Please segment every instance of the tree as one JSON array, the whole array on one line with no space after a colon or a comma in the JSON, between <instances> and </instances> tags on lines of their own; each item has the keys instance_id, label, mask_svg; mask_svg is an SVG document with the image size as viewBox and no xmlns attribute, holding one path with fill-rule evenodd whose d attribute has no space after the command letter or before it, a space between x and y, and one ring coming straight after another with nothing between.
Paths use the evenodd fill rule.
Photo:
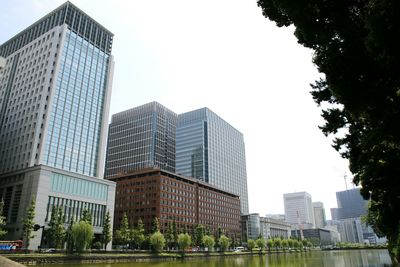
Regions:
<instances>
[{"instance_id":1,"label":"tree","mask_svg":"<svg viewBox=\"0 0 400 267\"><path fill-rule=\"evenodd\" d=\"M94 237L93 226L85 220L81 220L80 222L73 224L72 229L72 234L73 242L74 242L77 253L81 253L87 249L90 245Z\"/></svg>"},{"instance_id":2,"label":"tree","mask_svg":"<svg viewBox=\"0 0 400 267\"><path fill-rule=\"evenodd\" d=\"M106 250L107 245L112 239L111 224L111 220L110 215L108 210L105 215L104 220L102 232L102 236L101 241L104 247L104 250Z\"/></svg>"},{"instance_id":3,"label":"tree","mask_svg":"<svg viewBox=\"0 0 400 267\"><path fill-rule=\"evenodd\" d=\"M73 217L72 215L70 221L69 226L66 232L66 247L67 253L73 253L75 245L74 244L72 232L72 229L75 222Z\"/></svg>"},{"instance_id":4,"label":"tree","mask_svg":"<svg viewBox=\"0 0 400 267\"><path fill-rule=\"evenodd\" d=\"M194 231L194 245L199 247L203 245L203 239L205 232L205 227L203 225L199 224L197 224Z\"/></svg>"},{"instance_id":5,"label":"tree","mask_svg":"<svg viewBox=\"0 0 400 267\"><path fill-rule=\"evenodd\" d=\"M256 244L256 242L252 239L248 239L247 242L247 246L251 253L252 253L254 248L255 248Z\"/></svg>"},{"instance_id":6,"label":"tree","mask_svg":"<svg viewBox=\"0 0 400 267\"><path fill-rule=\"evenodd\" d=\"M289 243L287 239L283 239L281 243L282 248L285 250L289 247Z\"/></svg>"},{"instance_id":7,"label":"tree","mask_svg":"<svg viewBox=\"0 0 400 267\"><path fill-rule=\"evenodd\" d=\"M262 236L260 237L255 241L256 243L259 248L259 249L260 254L264 249L266 245L266 241L265 240Z\"/></svg>"},{"instance_id":8,"label":"tree","mask_svg":"<svg viewBox=\"0 0 400 267\"><path fill-rule=\"evenodd\" d=\"M154 217L152 224L152 226L151 233L155 233L159 231L160 231L160 229L159 222L157 217Z\"/></svg>"},{"instance_id":9,"label":"tree","mask_svg":"<svg viewBox=\"0 0 400 267\"><path fill-rule=\"evenodd\" d=\"M167 244L167 247L171 250L174 245L174 241L173 226L171 222L170 223L169 221L168 226L165 236Z\"/></svg>"},{"instance_id":10,"label":"tree","mask_svg":"<svg viewBox=\"0 0 400 267\"><path fill-rule=\"evenodd\" d=\"M126 212L125 214L124 212L120 227L117 231L116 229L116 234L115 234L118 241L121 244L125 247L127 245L131 238L131 232L129 228L128 218L127 217Z\"/></svg>"},{"instance_id":11,"label":"tree","mask_svg":"<svg viewBox=\"0 0 400 267\"><path fill-rule=\"evenodd\" d=\"M277 249L281 248L282 242L281 244L281 239L279 238L275 238L273 241L273 242L275 249Z\"/></svg>"},{"instance_id":12,"label":"tree","mask_svg":"<svg viewBox=\"0 0 400 267\"><path fill-rule=\"evenodd\" d=\"M182 252L183 252L187 249L188 249L192 242L191 237L188 233L182 233L178 235L178 245Z\"/></svg>"},{"instance_id":13,"label":"tree","mask_svg":"<svg viewBox=\"0 0 400 267\"><path fill-rule=\"evenodd\" d=\"M145 231L144 229L144 225L140 217L137 223L136 228L133 229L132 235L133 243L136 248L140 249L142 245L145 240L145 234L144 236Z\"/></svg>"},{"instance_id":14,"label":"tree","mask_svg":"<svg viewBox=\"0 0 400 267\"><path fill-rule=\"evenodd\" d=\"M4 228L6 224L6 218L7 217L3 216L3 211L4 203L3 199L1 199L0 204L0 239L7 234L7 232Z\"/></svg>"},{"instance_id":15,"label":"tree","mask_svg":"<svg viewBox=\"0 0 400 267\"><path fill-rule=\"evenodd\" d=\"M224 235L221 235L219 239L219 243L218 241L221 251L226 251L230 245L230 241L228 237Z\"/></svg>"},{"instance_id":16,"label":"tree","mask_svg":"<svg viewBox=\"0 0 400 267\"><path fill-rule=\"evenodd\" d=\"M62 249L64 246L65 237L66 233L64 225L64 217L63 212L61 207L59 207L53 206L52 208L51 217L48 226L50 227L47 231L47 235L49 239L50 246L52 246L58 249Z\"/></svg>"},{"instance_id":17,"label":"tree","mask_svg":"<svg viewBox=\"0 0 400 267\"><path fill-rule=\"evenodd\" d=\"M209 235L204 235L203 238L202 242L207 249L209 253L210 252L213 250L213 249L215 245L215 240L213 236Z\"/></svg>"},{"instance_id":18,"label":"tree","mask_svg":"<svg viewBox=\"0 0 400 267\"><path fill-rule=\"evenodd\" d=\"M219 241L220 237L223 235L223 231L221 227L219 225L218 228L217 227L215 238L216 236L216 244L218 248L220 246Z\"/></svg>"},{"instance_id":19,"label":"tree","mask_svg":"<svg viewBox=\"0 0 400 267\"><path fill-rule=\"evenodd\" d=\"M23 231L22 229L23 235L23 240L24 238L26 248L28 248L30 243L30 241L35 235L31 233L35 224L34 220L35 214L35 196L32 196L32 198L29 206L26 212L23 222Z\"/></svg>"},{"instance_id":20,"label":"tree","mask_svg":"<svg viewBox=\"0 0 400 267\"><path fill-rule=\"evenodd\" d=\"M273 246L273 240L272 239L268 239L267 243L268 251L269 249L270 251Z\"/></svg>"},{"instance_id":21,"label":"tree","mask_svg":"<svg viewBox=\"0 0 400 267\"><path fill-rule=\"evenodd\" d=\"M82 212L82 214L80 220L81 221L85 221L89 223L90 224L92 224L92 216L87 208L85 208Z\"/></svg>"},{"instance_id":22,"label":"tree","mask_svg":"<svg viewBox=\"0 0 400 267\"><path fill-rule=\"evenodd\" d=\"M312 85L312 96L317 104L323 106L322 115L326 123L320 127L324 134L334 137L333 146L343 157L349 160L350 170L353 174L353 183L362 186L361 193L364 198L371 201L369 212L373 213L371 224L376 233L387 236L389 251L395 264L400 261L400 184L397 179L400 168L400 129L397 124L400 120L400 78L398 74L400 70L400 39L398 35L400 28L400 21L398 17L399 4L398 0L332 1L310 1L258 0L258 4L262 9L265 16L276 22L279 27L295 25L295 34L300 44L314 50L313 61L325 77Z\"/></svg>"},{"instance_id":23,"label":"tree","mask_svg":"<svg viewBox=\"0 0 400 267\"><path fill-rule=\"evenodd\" d=\"M162 251L165 245L165 239L162 233L158 231L154 233L153 233L150 238L150 242L153 250L158 253Z\"/></svg>"}]
</instances>

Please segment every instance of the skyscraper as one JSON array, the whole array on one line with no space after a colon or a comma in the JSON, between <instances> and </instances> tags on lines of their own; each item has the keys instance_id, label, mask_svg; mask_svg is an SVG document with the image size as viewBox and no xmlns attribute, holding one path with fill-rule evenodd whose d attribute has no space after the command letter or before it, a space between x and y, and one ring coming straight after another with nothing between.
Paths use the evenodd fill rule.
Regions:
<instances>
[{"instance_id":1,"label":"skyscraper","mask_svg":"<svg viewBox=\"0 0 400 267\"><path fill-rule=\"evenodd\" d=\"M137 107L112 115L112 119L109 128L109 133L107 151L105 176L110 177L114 175L148 167L155 167L175 173L175 137L177 118L177 114L156 102L152 102L147 104Z\"/></svg>"},{"instance_id":2,"label":"skyscraper","mask_svg":"<svg viewBox=\"0 0 400 267\"><path fill-rule=\"evenodd\" d=\"M87 209L92 215L96 234L101 231L104 214L108 210L113 214L115 183L98 178L102 174L113 69L113 58L111 54L113 34L95 21L68 1L0 46L0 79L0 198L4 198L9 238L21 238L21 225L27 206L32 198L36 201L36 212L35 223L47 226L53 206L62 207L66 222L72 217L78 220L83 209ZM31 248L36 248L40 243L40 233L31 243Z\"/></svg>"},{"instance_id":3,"label":"skyscraper","mask_svg":"<svg viewBox=\"0 0 400 267\"><path fill-rule=\"evenodd\" d=\"M337 204L338 208L332 208L331 211L332 219L335 220L345 219L352 218L361 217L367 213L368 201L363 198L360 193L360 188L355 188L353 189L336 192Z\"/></svg>"},{"instance_id":4,"label":"skyscraper","mask_svg":"<svg viewBox=\"0 0 400 267\"><path fill-rule=\"evenodd\" d=\"M315 223L314 224L316 228L321 228L325 227L326 223L326 219L324 206L322 202L313 202L312 204L314 216Z\"/></svg>"},{"instance_id":5,"label":"skyscraper","mask_svg":"<svg viewBox=\"0 0 400 267\"><path fill-rule=\"evenodd\" d=\"M292 224L298 225L300 224L304 229L309 228L314 228L314 217L312 203L312 199L310 194L306 192L296 192L294 193L288 193L283 195L284 199L284 203L285 215L286 221Z\"/></svg>"},{"instance_id":6,"label":"skyscraper","mask_svg":"<svg viewBox=\"0 0 400 267\"><path fill-rule=\"evenodd\" d=\"M178 123L176 133L176 172L189 177L193 177L240 196L242 214L247 214L249 209L248 204L247 177L246 170L245 147L243 136L240 132L213 112L207 108L199 109L178 115Z\"/></svg>"}]
</instances>

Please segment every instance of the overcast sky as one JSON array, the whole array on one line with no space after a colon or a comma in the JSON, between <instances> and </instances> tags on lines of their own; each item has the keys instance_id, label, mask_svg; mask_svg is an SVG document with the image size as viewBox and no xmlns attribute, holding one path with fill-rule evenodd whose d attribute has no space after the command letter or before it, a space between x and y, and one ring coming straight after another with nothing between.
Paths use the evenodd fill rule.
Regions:
<instances>
[{"instance_id":1,"label":"overcast sky","mask_svg":"<svg viewBox=\"0 0 400 267\"><path fill-rule=\"evenodd\" d=\"M116 57L111 105L111 114L153 101L157 101L177 113L181 113L203 107L208 107L245 135L250 212L256 212L262 215L269 213L283 213L283 193L306 191L312 195L312 200L324 202L327 217L330 218L330 208L336 207L335 191L346 190L343 176L349 173L347 160L343 160L331 146L331 142L317 128L323 121L320 116L320 110L311 98L309 84L321 76L312 62L312 52L298 44L293 34L293 28L278 28L264 17L255 0L111 0L73 0L74 4L115 34L112 54ZM0 0L0 44L4 42L64 2L60 0ZM351 187L349 177L347 183Z\"/></svg>"}]
</instances>

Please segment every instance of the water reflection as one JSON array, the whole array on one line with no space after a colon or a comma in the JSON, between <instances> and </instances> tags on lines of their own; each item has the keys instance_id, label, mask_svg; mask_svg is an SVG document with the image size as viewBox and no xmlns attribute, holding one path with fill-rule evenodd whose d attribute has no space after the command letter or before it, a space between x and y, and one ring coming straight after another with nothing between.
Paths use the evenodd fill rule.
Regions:
<instances>
[{"instance_id":1,"label":"water reflection","mask_svg":"<svg viewBox=\"0 0 400 267\"><path fill-rule=\"evenodd\" d=\"M50 267L90 267L166 267L253 267L379 267L390 266L390 258L386 250L355 250L353 251L320 251L297 253L283 253L260 256L256 254L251 256L239 256L220 258L188 259L187 260L167 261L152 262L134 263L136 262L128 263L85 264L49 265L44 265Z\"/></svg>"}]
</instances>

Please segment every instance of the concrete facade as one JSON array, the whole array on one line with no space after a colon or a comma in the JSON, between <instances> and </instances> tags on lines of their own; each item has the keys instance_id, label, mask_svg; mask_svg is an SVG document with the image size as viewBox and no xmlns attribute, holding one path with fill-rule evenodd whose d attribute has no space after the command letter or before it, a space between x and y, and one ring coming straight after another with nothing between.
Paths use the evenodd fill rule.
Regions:
<instances>
[{"instance_id":1,"label":"concrete facade","mask_svg":"<svg viewBox=\"0 0 400 267\"><path fill-rule=\"evenodd\" d=\"M94 225L96 234L101 231L103 216L107 209L113 217L115 186L113 182L101 180L104 167L104 158L114 63L111 53L113 34L71 3L66 2L0 46L0 195L5 201L5 215L7 219L8 239L21 239L22 219L32 198L36 200L35 223L46 227L52 206L61 207L67 215L74 211L77 219L85 206L90 211L95 221ZM30 243L29 249L37 249L40 244L41 228ZM73 191L79 188L85 191Z\"/></svg>"},{"instance_id":2,"label":"concrete facade","mask_svg":"<svg viewBox=\"0 0 400 267\"><path fill-rule=\"evenodd\" d=\"M282 237L286 239L291 237L291 224L288 223L284 221L266 217L261 217L260 219L261 231L262 234L265 239L269 239Z\"/></svg>"},{"instance_id":3,"label":"concrete facade","mask_svg":"<svg viewBox=\"0 0 400 267\"><path fill-rule=\"evenodd\" d=\"M0 179L2 182L0 186L0 199L3 198L5 202L4 211L7 221L6 228L8 232L6 238L10 240L17 240L22 238L22 223L28 208L32 199L35 200L35 214L34 223L47 227L53 206L62 208L65 216L64 223L68 224L72 214L75 220L79 220L82 211L85 207L92 214L95 234L101 234L105 212L109 211L111 216L114 212L115 183L105 180L78 174L42 165L29 168L4 175L0 175ZM44 241L41 245L42 234L42 228L36 232L32 232L36 235L30 242L30 249L37 249L40 245L47 247Z\"/></svg>"},{"instance_id":4,"label":"concrete facade","mask_svg":"<svg viewBox=\"0 0 400 267\"><path fill-rule=\"evenodd\" d=\"M302 227L304 229L309 228L313 228L315 220L314 221L314 216L312 204L312 200L311 195L306 192L297 192L293 193L288 193L283 195L284 200L285 218L287 222L298 227Z\"/></svg>"}]
</instances>

